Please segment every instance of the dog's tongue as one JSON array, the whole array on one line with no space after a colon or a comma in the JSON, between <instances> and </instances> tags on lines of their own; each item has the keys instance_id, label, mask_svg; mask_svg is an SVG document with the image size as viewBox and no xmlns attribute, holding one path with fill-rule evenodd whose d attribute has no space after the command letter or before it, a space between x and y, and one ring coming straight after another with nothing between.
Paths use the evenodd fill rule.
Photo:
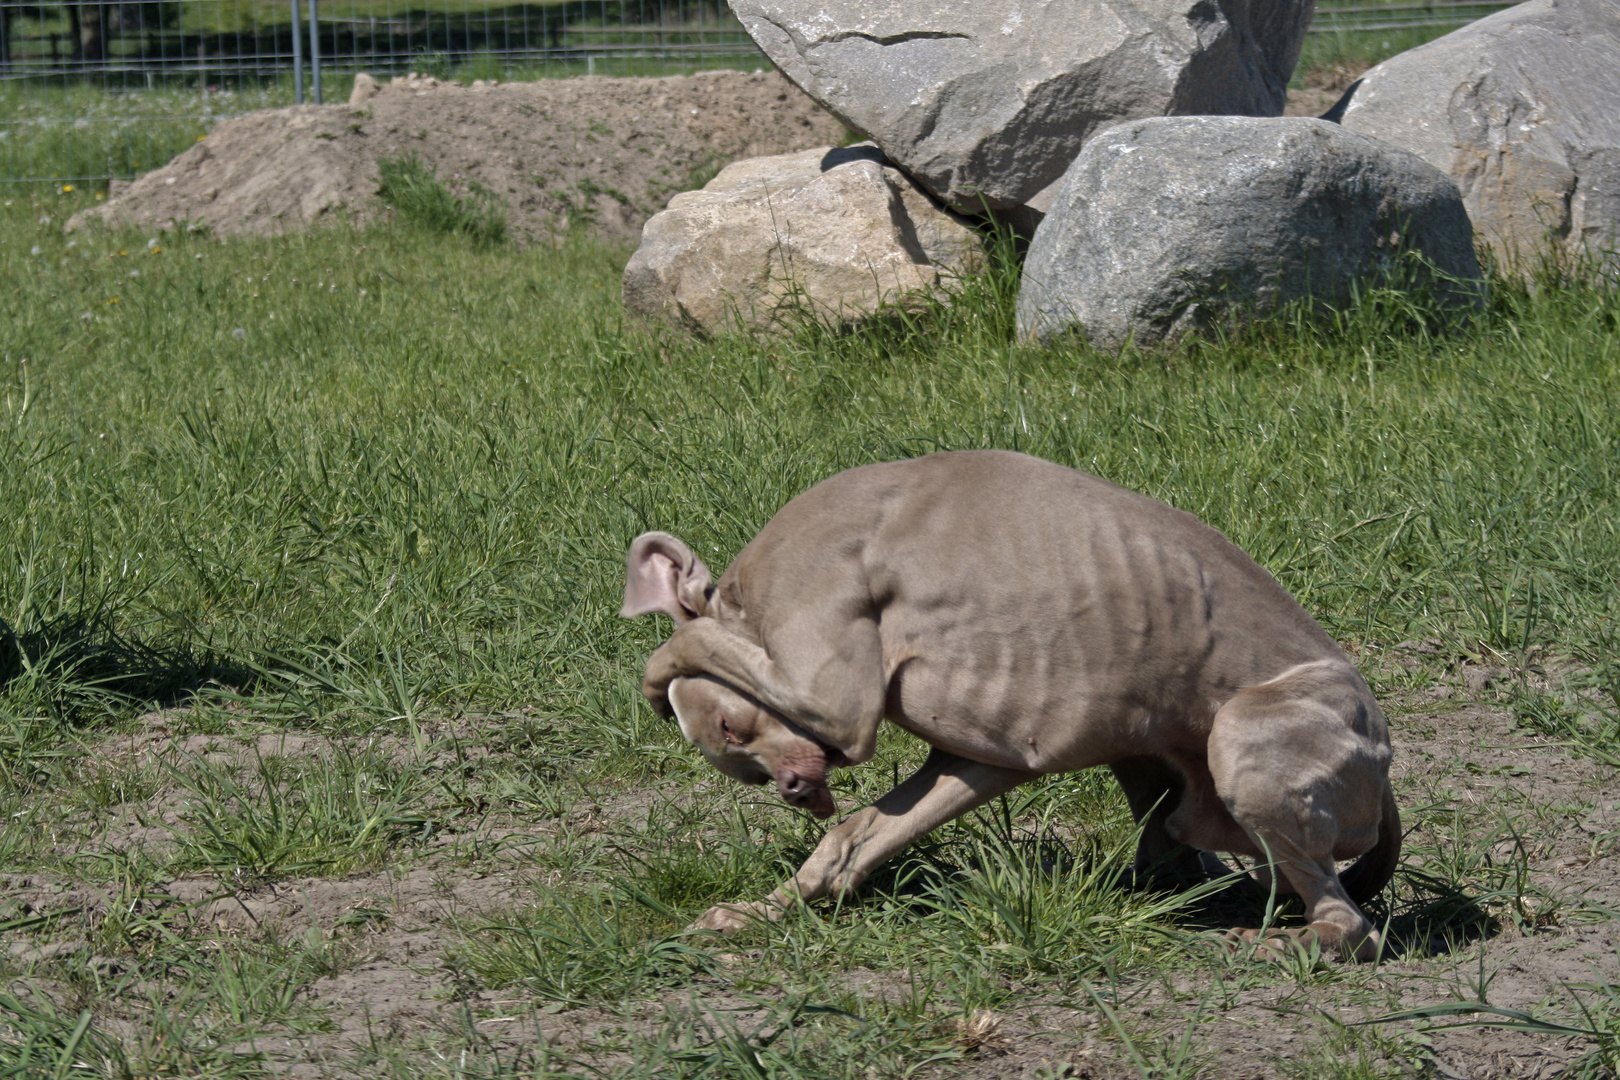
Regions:
<instances>
[{"instance_id":1,"label":"dog's tongue","mask_svg":"<svg viewBox=\"0 0 1620 1080\"><path fill-rule=\"evenodd\" d=\"M801 805L818 819L826 819L836 814L836 805L829 787L823 783L813 787L808 793L809 799ZM826 769L846 767L851 763L843 752L833 747L822 744L821 748L823 752Z\"/></svg>"}]
</instances>

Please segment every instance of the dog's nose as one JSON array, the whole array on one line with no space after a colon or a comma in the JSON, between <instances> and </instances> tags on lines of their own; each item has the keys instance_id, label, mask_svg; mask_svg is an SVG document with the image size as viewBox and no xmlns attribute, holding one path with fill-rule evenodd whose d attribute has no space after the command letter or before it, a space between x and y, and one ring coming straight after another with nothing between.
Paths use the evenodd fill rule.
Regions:
<instances>
[{"instance_id":1,"label":"dog's nose","mask_svg":"<svg viewBox=\"0 0 1620 1080\"><path fill-rule=\"evenodd\" d=\"M804 779L790 769L783 769L777 773L777 781L779 792L783 798L800 806L806 797Z\"/></svg>"},{"instance_id":2,"label":"dog's nose","mask_svg":"<svg viewBox=\"0 0 1620 1080\"><path fill-rule=\"evenodd\" d=\"M824 819L833 815L837 809L830 791L824 783L807 780L792 770L785 768L777 773L778 790L783 799L792 805L807 809L817 819Z\"/></svg>"},{"instance_id":3,"label":"dog's nose","mask_svg":"<svg viewBox=\"0 0 1620 1080\"><path fill-rule=\"evenodd\" d=\"M778 772L776 779L780 796L792 805L802 807L809 807L816 802L822 785L810 782L791 769L784 768Z\"/></svg>"}]
</instances>

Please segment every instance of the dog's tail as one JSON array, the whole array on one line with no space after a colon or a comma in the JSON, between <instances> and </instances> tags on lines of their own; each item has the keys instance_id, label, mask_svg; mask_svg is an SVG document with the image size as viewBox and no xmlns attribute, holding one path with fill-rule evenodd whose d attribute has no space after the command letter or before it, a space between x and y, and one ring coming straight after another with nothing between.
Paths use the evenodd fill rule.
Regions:
<instances>
[{"instance_id":1,"label":"dog's tail","mask_svg":"<svg viewBox=\"0 0 1620 1080\"><path fill-rule=\"evenodd\" d=\"M1382 808L1377 840L1373 848L1340 874L1340 881L1352 900L1359 905L1374 897L1390 882L1399 863L1403 837L1400 817L1391 786L1386 778L1384 782Z\"/></svg>"}]
</instances>

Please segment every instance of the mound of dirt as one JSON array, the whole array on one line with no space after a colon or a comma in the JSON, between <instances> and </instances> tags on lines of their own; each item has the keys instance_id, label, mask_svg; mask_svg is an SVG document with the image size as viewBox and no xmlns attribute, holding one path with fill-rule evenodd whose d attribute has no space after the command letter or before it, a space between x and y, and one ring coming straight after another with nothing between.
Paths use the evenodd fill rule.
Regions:
<instances>
[{"instance_id":1,"label":"mound of dirt","mask_svg":"<svg viewBox=\"0 0 1620 1080\"><path fill-rule=\"evenodd\" d=\"M398 78L358 105L297 106L257 112L224 121L195 146L73 220L161 227L195 221L222 235L282 233L345 217L360 224L386 211L377 197L380 159L418 158L459 196L482 188L505 204L509 226L520 238L539 239L580 223L608 238L638 240L643 223L676 193L698 187L732 160L837 144L845 133L842 125L776 72L717 72L662 78L583 77L525 83L460 85L416 76Z\"/></svg>"}]
</instances>

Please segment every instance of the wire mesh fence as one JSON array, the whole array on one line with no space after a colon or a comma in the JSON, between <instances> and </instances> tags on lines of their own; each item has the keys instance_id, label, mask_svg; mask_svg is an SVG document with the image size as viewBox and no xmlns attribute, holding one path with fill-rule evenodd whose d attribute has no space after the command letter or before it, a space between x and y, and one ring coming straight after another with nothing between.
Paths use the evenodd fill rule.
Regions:
<instances>
[{"instance_id":1,"label":"wire mesh fence","mask_svg":"<svg viewBox=\"0 0 1620 1080\"><path fill-rule=\"evenodd\" d=\"M1442 0L1441 2L1413 4L1319 4L1310 33L1335 33L1403 30L1425 28L1455 28L1512 5L1516 0Z\"/></svg>"},{"instance_id":2,"label":"wire mesh fence","mask_svg":"<svg viewBox=\"0 0 1620 1080\"><path fill-rule=\"evenodd\" d=\"M759 67L764 59L721 0L583 0L531 3L490 0L137 0L125 3L22 3L0 0L0 180L67 184L126 177L165 161L229 115L306 100L342 100L359 70L384 76L410 70L448 79L529 79L583 74L666 75L719 67Z\"/></svg>"},{"instance_id":3,"label":"wire mesh fence","mask_svg":"<svg viewBox=\"0 0 1620 1080\"><path fill-rule=\"evenodd\" d=\"M731 60L759 53L720 0L581 0L553 3L504 3L481 0L341 0L283 0L138 0L134 2L27 4L5 0L0 3L0 78L27 83L93 82L102 89L143 90L180 81L194 89L289 76L300 51L338 71L373 67L387 72L407 65L464 62L477 58L493 69L517 64L531 77L569 74L622 60L689 68L717 55Z\"/></svg>"},{"instance_id":4,"label":"wire mesh fence","mask_svg":"<svg viewBox=\"0 0 1620 1080\"><path fill-rule=\"evenodd\" d=\"M41 3L0 0L0 181L70 185L132 176L167 160L227 116L302 100L340 100L360 70L384 76L409 70L455 79L530 79L582 74L667 75L720 67L756 68L767 63L722 0L559 0L550 3L495 0L145 0ZM1343 34L1459 25L1508 5L1500 0L1439 0L1425 4L1319 4L1313 31Z\"/></svg>"}]
</instances>

